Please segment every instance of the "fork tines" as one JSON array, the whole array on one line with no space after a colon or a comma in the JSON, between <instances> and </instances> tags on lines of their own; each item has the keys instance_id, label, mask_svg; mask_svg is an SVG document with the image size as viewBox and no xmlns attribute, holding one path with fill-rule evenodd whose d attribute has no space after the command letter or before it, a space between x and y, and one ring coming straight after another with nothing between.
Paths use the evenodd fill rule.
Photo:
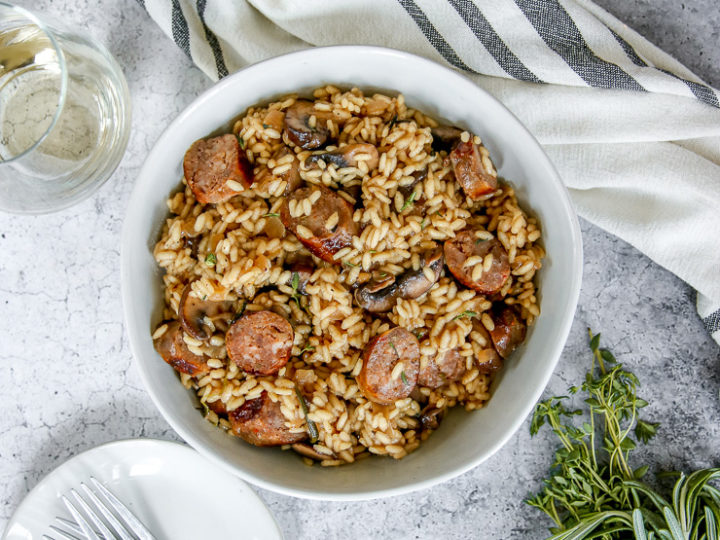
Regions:
<instances>
[{"instance_id":1,"label":"fork tines","mask_svg":"<svg viewBox=\"0 0 720 540\"><path fill-rule=\"evenodd\" d=\"M59 534L62 540L133 540L137 537L141 540L154 540L153 536L149 531L130 510L94 477L90 477L90 482L96 491L91 490L85 483L81 483L79 489L82 494L74 489L70 490L68 494L60 497L72 516L74 522L58 517L54 525L50 527L54 534ZM46 535L47 540L54 540L51 536Z\"/></svg>"}]
</instances>

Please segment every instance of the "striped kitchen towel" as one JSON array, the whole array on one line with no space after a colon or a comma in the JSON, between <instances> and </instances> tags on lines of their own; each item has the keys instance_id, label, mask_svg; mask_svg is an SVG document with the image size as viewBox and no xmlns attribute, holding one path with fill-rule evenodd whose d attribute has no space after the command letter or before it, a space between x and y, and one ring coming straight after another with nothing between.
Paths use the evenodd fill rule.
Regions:
<instances>
[{"instance_id":1,"label":"striped kitchen towel","mask_svg":"<svg viewBox=\"0 0 720 540\"><path fill-rule=\"evenodd\" d=\"M333 2L313 0L138 0L169 37L211 78L217 79L259 60L311 46L346 44L380 45L412 52L450 65L463 72L509 107L542 143L568 187L579 215L630 243L664 267L678 275L698 291L697 308L709 332L720 344L720 244L717 225L720 214L720 94L668 55L589 0L351 0Z\"/></svg>"}]
</instances>

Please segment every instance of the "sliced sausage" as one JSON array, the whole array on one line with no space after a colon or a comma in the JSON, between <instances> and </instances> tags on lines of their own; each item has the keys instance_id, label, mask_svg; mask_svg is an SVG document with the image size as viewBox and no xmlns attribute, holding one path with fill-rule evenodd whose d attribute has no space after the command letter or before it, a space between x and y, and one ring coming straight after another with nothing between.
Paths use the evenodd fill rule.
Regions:
<instances>
[{"instance_id":1,"label":"sliced sausage","mask_svg":"<svg viewBox=\"0 0 720 540\"><path fill-rule=\"evenodd\" d=\"M439 126L435 128L431 128L432 141L431 145L434 150L439 151L445 151L450 152L452 148L460 139L463 130L456 127L448 126Z\"/></svg>"},{"instance_id":2,"label":"sliced sausage","mask_svg":"<svg viewBox=\"0 0 720 540\"><path fill-rule=\"evenodd\" d=\"M368 399L380 404L391 404L398 400L409 396L416 385L418 377L420 352L418 341L413 334L403 328L397 327L375 337L368 343L363 352L363 366L356 379L360 389ZM398 363L403 363L400 368L396 369Z\"/></svg>"},{"instance_id":3,"label":"sliced sausage","mask_svg":"<svg viewBox=\"0 0 720 540\"><path fill-rule=\"evenodd\" d=\"M489 332L494 346L500 356L505 360L514 349L524 341L526 334L526 324L521 318L517 310L512 306L503 303L494 305L491 314L494 325L494 329Z\"/></svg>"},{"instance_id":4,"label":"sliced sausage","mask_svg":"<svg viewBox=\"0 0 720 540\"><path fill-rule=\"evenodd\" d=\"M510 274L510 266L507 253L501 243L496 239L485 240L481 238L477 238L475 232L471 230L460 231L454 238L446 240L444 244L444 253L448 268L459 282L483 294L491 294L500 290L507 280ZM473 274L477 265L465 266L467 259L472 256L478 256L484 260L488 255L492 255L492 262L488 270L484 270L473 280ZM484 262L478 262L480 266Z\"/></svg>"},{"instance_id":5,"label":"sliced sausage","mask_svg":"<svg viewBox=\"0 0 720 540\"><path fill-rule=\"evenodd\" d=\"M218 399L215 401L206 403L207 407L218 415L222 415L227 414L226 404L220 399Z\"/></svg>"},{"instance_id":6,"label":"sliced sausage","mask_svg":"<svg viewBox=\"0 0 720 540\"><path fill-rule=\"evenodd\" d=\"M372 170L376 168L379 161L379 157L377 149L373 144L358 143L356 144L348 144L342 147L332 151L315 154L310 156L307 161L309 163L314 163L321 159L327 163L331 163L340 168L349 167L357 167L359 164L359 157L363 155L363 161L368 165L368 170Z\"/></svg>"},{"instance_id":7,"label":"sliced sausage","mask_svg":"<svg viewBox=\"0 0 720 540\"><path fill-rule=\"evenodd\" d=\"M465 358L460 355L457 349L453 349L443 354L442 357L431 358L424 367L420 369L418 380L418 385L433 388L437 388L449 382L458 380L466 371L466 367Z\"/></svg>"},{"instance_id":8,"label":"sliced sausage","mask_svg":"<svg viewBox=\"0 0 720 540\"><path fill-rule=\"evenodd\" d=\"M284 225L296 235L302 244L306 246L311 253L328 262L336 264L343 263L333 259L333 255L343 248L351 245L352 237L358 234L358 226L353 220L354 207L332 190L324 186L313 186L299 189L285 199L280 211L280 216ZM322 193L312 206L311 214L294 217L290 216L290 201L302 201L318 190ZM326 228L327 221L333 214L337 214L337 223L330 229Z\"/></svg>"},{"instance_id":9,"label":"sliced sausage","mask_svg":"<svg viewBox=\"0 0 720 540\"><path fill-rule=\"evenodd\" d=\"M327 120L331 118L328 112L316 110L312 102L305 100L298 100L286 110L284 133L289 141L303 149L309 150L317 148L323 145L327 140L330 132L327 126ZM310 120L314 116L316 120Z\"/></svg>"},{"instance_id":10,"label":"sliced sausage","mask_svg":"<svg viewBox=\"0 0 720 540\"><path fill-rule=\"evenodd\" d=\"M277 373L287 362L290 357L294 339L294 331L289 322L281 316L271 311L259 311L248 313L233 323L226 335L226 347L229 358L246 372L259 375L271 375Z\"/></svg>"},{"instance_id":11,"label":"sliced sausage","mask_svg":"<svg viewBox=\"0 0 720 540\"><path fill-rule=\"evenodd\" d=\"M213 320L219 317L230 314L232 309L232 302L226 301L221 301L203 300L195 296L192 291L190 282L184 289L180 300L179 309L180 322L183 328L188 334L197 339L206 340L211 337L215 328ZM226 316L227 320L232 316ZM209 320L212 326L208 324Z\"/></svg>"},{"instance_id":12,"label":"sliced sausage","mask_svg":"<svg viewBox=\"0 0 720 540\"><path fill-rule=\"evenodd\" d=\"M494 348L492 347L480 351L477 357L477 363L480 373L491 375L502 369L503 365L503 360Z\"/></svg>"},{"instance_id":13,"label":"sliced sausage","mask_svg":"<svg viewBox=\"0 0 720 540\"><path fill-rule=\"evenodd\" d=\"M172 366L176 371L194 376L201 375L210 371L206 357L197 355L190 351L183 338L183 331L178 321L173 321L168 323L168 328L154 343L156 349L166 363Z\"/></svg>"},{"instance_id":14,"label":"sliced sausage","mask_svg":"<svg viewBox=\"0 0 720 540\"><path fill-rule=\"evenodd\" d=\"M372 313L378 313L390 311L396 303L397 298L412 299L418 298L427 292L440 278L443 266L443 257L442 250L436 249L426 254L423 258L421 266L418 270L410 269L402 273L396 278L392 276L386 276L378 280L373 280L355 290L355 298L359 306ZM421 268L428 266L435 277L431 282Z\"/></svg>"},{"instance_id":15,"label":"sliced sausage","mask_svg":"<svg viewBox=\"0 0 720 540\"><path fill-rule=\"evenodd\" d=\"M492 375L503 367L503 360L496 350L489 333L483 324L477 319L473 319L473 331L479 333L483 336L485 343L484 348L477 355L476 360L478 367L480 373Z\"/></svg>"},{"instance_id":16,"label":"sliced sausage","mask_svg":"<svg viewBox=\"0 0 720 540\"><path fill-rule=\"evenodd\" d=\"M282 413L280 403L272 401L265 390L258 398L247 401L236 409L228 413L228 418L233 433L247 442L256 446L273 446L297 443L307 438L307 433L291 433L285 424L285 419Z\"/></svg>"},{"instance_id":17,"label":"sliced sausage","mask_svg":"<svg viewBox=\"0 0 720 540\"><path fill-rule=\"evenodd\" d=\"M497 186L497 174L487 151L484 146L475 144L471 141L458 143L449 155L454 171L456 179L468 197L475 200L496 190Z\"/></svg>"},{"instance_id":18,"label":"sliced sausage","mask_svg":"<svg viewBox=\"0 0 720 540\"><path fill-rule=\"evenodd\" d=\"M198 140L189 148L185 155L183 165L185 178L196 199L202 204L217 203L225 201L235 195L236 191L227 186L227 181L232 180L246 187L253 183L252 168L245 155L241 150L236 136L231 133L217 137Z\"/></svg>"}]
</instances>

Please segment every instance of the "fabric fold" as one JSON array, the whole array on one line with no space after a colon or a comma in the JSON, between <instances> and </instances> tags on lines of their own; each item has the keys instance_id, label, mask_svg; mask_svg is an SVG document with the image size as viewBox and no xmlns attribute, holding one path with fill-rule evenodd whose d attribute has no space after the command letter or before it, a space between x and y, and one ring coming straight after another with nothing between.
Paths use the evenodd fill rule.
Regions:
<instances>
[{"instance_id":1,"label":"fabric fold","mask_svg":"<svg viewBox=\"0 0 720 540\"><path fill-rule=\"evenodd\" d=\"M590 0L399 0L392 2L373 0L347 0L343 2L276 0L142 0L147 12L213 81L260 60L312 46L350 44L379 45L403 50L445 63L462 72L505 104L542 143L569 189L579 215L633 245L657 263L679 276L698 291L697 309L708 331L720 344L720 243L715 232L720 211L720 94L681 64Z\"/></svg>"}]
</instances>

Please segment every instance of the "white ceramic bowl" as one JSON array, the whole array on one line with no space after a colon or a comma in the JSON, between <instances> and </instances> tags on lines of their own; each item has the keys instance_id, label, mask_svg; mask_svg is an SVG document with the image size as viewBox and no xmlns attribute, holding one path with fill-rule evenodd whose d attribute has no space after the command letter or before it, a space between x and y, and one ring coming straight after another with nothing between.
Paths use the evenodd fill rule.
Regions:
<instances>
[{"instance_id":1,"label":"white ceramic bowl","mask_svg":"<svg viewBox=\"0 0 720 540\"><path fill-rule=\"evenodd\" d=\"M271 490L300 497L341 500L362 499L398 494L431 486L474 468L498 450L520 426L541 394L557 362L570 329L580 289L582 266L582 247L578 222L565 187L535 139L503 105L462 75L425 59L395 50L354 46L311 49L267 60L229 76L202 94L171 123L147 157L134 189L125 220L122 247L122 289L126 324L138 369L155 404L177 433L203 454L249 482ZM306 91L325 84L404 93L407 104L445 121L471 130L482 138L502 176L511 180L523 205L540 219L547 256L538 275L542 313L523 346L516 351L495 383L493 395L486 407L473 413L453 410L434 434L413 453L398 462L389 458L370 458L348 466L332 468L305 467L293 452L254 447L229 436L203 419L190 392L183 388L172 368L163 362L154 349L150 332L159 321L162 309L161 275L151 253L167 214L166 197L179 186L183 154L193 141L219 129L249 107L288 93Z\"/></svg>"}]
</instances>

